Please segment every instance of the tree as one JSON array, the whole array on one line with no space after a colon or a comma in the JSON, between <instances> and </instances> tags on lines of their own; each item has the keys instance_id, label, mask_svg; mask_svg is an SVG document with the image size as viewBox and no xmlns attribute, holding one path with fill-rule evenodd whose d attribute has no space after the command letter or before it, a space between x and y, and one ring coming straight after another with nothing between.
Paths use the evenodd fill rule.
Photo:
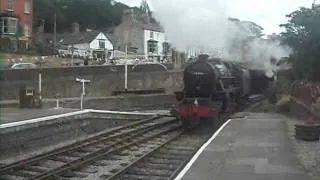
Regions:
<instances>
[{"instance_id":1,"label":"tree","mask_svg":"<svg viewBox=\"0 0 320 180\"><path fill-rule=\"evenodd\" d=\"M71 25L73 22L77 22L81 25L81 30L88 28L100 29L112 27L117 25L121 23L123 11L129 8L128 6L113 0L35 0L34 3L34 27L37 28L41 23L41 19L45 20L45 32L53 32L54 16L54 11L58 12L57 13L57 31L60 32L71 31Z\"/></svg>"},{"instance_id":2,"label":"tree","mask_svg":"<svg viewBox=\"0 0 320 180\"><path fill-rule=\"evenodd\" d=\"M150 14L151 12L151 10L147 1L146 0L142 0L140 7L140 9L143 13L147 13Z\"/></svg>"},{"instance_id":3,"label":"tree","mask_svg":"<svg viewBox=\"0 0 320 180\"><path fill-rule=\"evenodd\" d=\"M281 33L281 38L282 42L290 46L293 50L293 52L289 59L292 64L298 78L301 79L315 81L320 81L320 74L318 69L320 66L320 12L314 9L304 8L300 8L299 10L295 11L290 14L285 16L290 19L287 24L282 24L279 26L285 28L285 32Z\"/></svg>"}]
</instances>

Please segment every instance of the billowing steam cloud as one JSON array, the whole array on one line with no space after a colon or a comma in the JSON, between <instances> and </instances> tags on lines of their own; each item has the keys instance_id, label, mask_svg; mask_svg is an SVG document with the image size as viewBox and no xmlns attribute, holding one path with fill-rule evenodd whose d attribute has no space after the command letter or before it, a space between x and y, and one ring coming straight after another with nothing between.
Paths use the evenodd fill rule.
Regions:
<instances>
[{"instance_id":1,"label":"billowing steam cloud","mask_svg":"<svg viewBox=\"0 0 320 180\"><path fill-rule=\"evenodd\" d=\"M250 65L255 65L264 66L268 72L272 71L272 66L270 62L271 57L278 59L289 55L289 50L283 47L277 42L270 43L260 39L256 39L249 42L247 45L245 53L243 53L243 46L239 43L235 43L247 39L251 32L248 32L248 28L241 28L234 22L228 21L228 8L224 0L157 0L152 0L151 3L155 11L154 14L156 18L160 21L166 32L169 41L180 51L185 51L189 49L195 49L208 54L226 59L241 61L242 60L250 61Z\"/></svg>"}]
</instances>

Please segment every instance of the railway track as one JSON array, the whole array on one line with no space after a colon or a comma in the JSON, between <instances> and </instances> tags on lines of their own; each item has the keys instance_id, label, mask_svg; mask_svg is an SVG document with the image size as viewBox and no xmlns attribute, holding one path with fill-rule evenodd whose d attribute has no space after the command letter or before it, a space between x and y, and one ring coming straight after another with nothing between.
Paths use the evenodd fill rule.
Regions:
<instances>
[{"instance_id":1,"label":"railway track","mask_svg":"<svg viewBox=\"0 0 320 180\"><path fill-rule=\"evenodd\" d=\"M128 165L128 166L111 177L106 179L111 180L171 180L175 178L193 156L202 145L207 141L218 128L228 120L231 115L239 111L242 111L246 109L250 110L250 106L258 103L266 97L260 95L253 97L247 102L243 103L239 108L232 110L232 111L221 116L220 119L216 125L215 129L208 127L203 127L200 129L186 133L176 138L164 145L144 155L134 162Z\"/></svg>"},{"instance_id":2,"label":"railway track","mask_svg":"<svg viewBox=\"0 0 320 180\"><path fill-rule=\"evenodd\" d=\"M95 179L100 176L105 177L111 176L131 162L158 147L165 144L173 138L178 137L182 132L180 123L175 118L169 117L158 116L150 119L147 119L105 132L77 143L46 153L8 165L0 167L0 179L4 180L35 179L39 180L44 179ZM93 173L96 177L90 177Z\"/></svg>"},{"instance_id":3,"label":"railway track","mask_svg":"<svg viewBox=\"0 0 320 180\"><path fill-rule=\"evenodd\" d=\"M197 150L211 137L215 130L211 128L203 128L186 133L181 130L181 123L174 118L167 116L157 116L152 118L140 121L117 128L111 131L103 132L96 136L85 140L53 151L28 159L11 164L6 166L0 167L0 179L6 180L33 179L97 179L149 179L162 180L173 179L187 163ZM234 110L227 114L221 116L216 128L220 127L235 111L241 111L249 106L262 100L264 96L258 96L253 98L247 103L242 104L240 109Z\"/></svg>"}]
</instances>

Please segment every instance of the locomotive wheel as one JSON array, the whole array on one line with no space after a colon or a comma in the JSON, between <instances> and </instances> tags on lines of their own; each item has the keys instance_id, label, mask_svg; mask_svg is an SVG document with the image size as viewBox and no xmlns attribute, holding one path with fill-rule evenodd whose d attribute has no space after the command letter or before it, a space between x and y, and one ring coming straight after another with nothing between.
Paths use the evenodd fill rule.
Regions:
<instances>
[{"instance_id":1,"label":"locomotive wheel","mask_svg":"<svg viewBox=\"0 0 320 180\"><path fill-rule=\"evenodd\" d=\"M183 129L187 130L191 128L190 125L190 123L188 121L184 120L182 122Z\"/></svg>"},{"instance_id":2,"label":"locomotive wheel","mask_svg":"<svg viewBox=\"0 0 320 180\"><path fill-rule=\"evenodd\" d=\"M205 118L201 119L201 126L207 127L211 128L216 129L218 119L220 118L217 117L211 117L209 118Z\"/></svg>"}]
</instances>

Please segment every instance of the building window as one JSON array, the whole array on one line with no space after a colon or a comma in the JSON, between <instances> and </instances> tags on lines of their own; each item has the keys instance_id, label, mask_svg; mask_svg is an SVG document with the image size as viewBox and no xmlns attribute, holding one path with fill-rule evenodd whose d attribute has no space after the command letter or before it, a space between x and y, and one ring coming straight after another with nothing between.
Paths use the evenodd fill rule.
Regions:
<instances>
[{"instance_id":1,"label":"building window","mask_svg":"<svg viewBox=\"0 0 320 180\"><path fill-rule=\"evenodd\" d=\"M16 34L17 30L17 19L10 19L12 18L8 19L8 33L11 34Z\"/></svg>"},{"instance_id":2,"label":"building window","mask_svg":"<svg viewBox=\"0 0 320 180\"><path fill-rule=\"evenodd\" d=\"M14 0L8 0L8 8L6 9L10 10L13 10Z\"/></svg>"},{"instance_id":3,"label":"building window","mask_svg":"<svg viewBox=\"0 0 320 180\"><path fill-rule=\"evenodd\" d=\"M152 31L150 31L150 38L154 38L154 32Z\"/></svg>"},{"instance_id":4,"label":"building window","mask_svg":"<svg viewBox=\"0 0 320 180\"><path fill-rule=\"evenodd\" d=\"M31 28L29 24L25 24L24 27L24 34L26 37L30 37L31 33Z\"/></svg>"},{"instance_id":5,"label":"building window","mask_svg":"<svg viewBox=\"0 0 320 180\"><path fill-rule=\"evenodd\" d=\"M31 0L24 0L24 12L27 13L31 13Z\"/></svg>"},{"instance_id":6,"label":"building window","mask_svg":"<svg viewBox=\"0 0 320 180\"><path fill-rule=\"evenodd\" d=\"M105 49L105 40L99 40L99 48L101 49Z\"/></svg>"},{"instance_id":7,"label":"building window","mask_svg":"<svg viewBox=\"0 0 320 180\"><path fill-rule=\"evenodd\" d=\"M164 42L163 45L163 53L166 57L169 53L170 51L170 44L168 42Z\"/></svg>"},{"instance_id":8,"label":"building window","mask_svg":"<svg viewBox=\"0 0 320 180\"><path fill-rule=\"evenodd\" d=\"M17 24L18 20L16 18L12 18L4 17L6 18L1 18L0 21L0 25L1 23L0 28L0 34L16 34L17 30Z\"/></svg>"},{"instance_id":9,"label":"building window","mask_svg":"<svg viewBox=\"0 0 320 180\"><path fill-rule=\"evenodd\" d=\"M148 44L148 53L157 54L158 52L158 42L156 41L148 41L147 46Z\"/></svg>"}]
</instances>

